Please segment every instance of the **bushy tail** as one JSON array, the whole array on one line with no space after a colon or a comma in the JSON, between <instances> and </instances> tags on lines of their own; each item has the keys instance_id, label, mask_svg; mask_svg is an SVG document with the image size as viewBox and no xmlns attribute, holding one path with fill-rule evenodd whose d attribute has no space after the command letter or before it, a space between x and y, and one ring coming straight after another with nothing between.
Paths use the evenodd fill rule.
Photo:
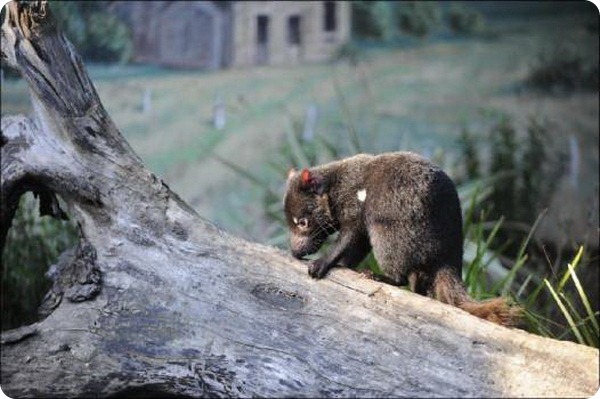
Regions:
<instances>
[{"instance_id":1,"label":"bushy tail","mask_svg":"<svg viewBox=\"0 0 600 399\"><path fill-rule=\"evenodd\" d=\"M442 268L437 273L433 281L431 296L438 300L458 307L477 317L505 326L517 326L521 320L522 312L522 308L517 305L511 305L506 302L505 298L497 298L481 301L476 301L469 296L460 277L448 269Z\"/></svg>"}]
</instances>

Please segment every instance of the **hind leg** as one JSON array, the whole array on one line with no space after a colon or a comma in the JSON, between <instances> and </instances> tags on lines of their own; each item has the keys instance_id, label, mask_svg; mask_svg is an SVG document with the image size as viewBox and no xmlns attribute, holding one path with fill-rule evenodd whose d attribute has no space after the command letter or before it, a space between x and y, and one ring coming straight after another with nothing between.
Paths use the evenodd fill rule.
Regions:
<instances>
[{"instance_id":1,"label":"hind leg","mask_svg":"<svg viewBox=\"0 0 600 399\"><path fill-rule=\"evenodd\" d=\"M390 229L383 225L373 225L369 230L370 239L373 249L373 253L381 271L385 277L384 281L396 285L404 285L408 284L407 276L409 268L406 257L404 255L404 247L401 240L395 239L397 235L390 231Z\"/></svg>"},{"instance_id":2,"label":"hind leg","mask_svg":"<svg viewBox=\"0 0 600 399\"><path fill-rule=\"evenodd\" d=\"M468 295L461 276L453 267L443 266L437 269L434 273L431 292L430 292L429 296L442 302L456 306L458 306L470 298Z\"/></svg>"},{"instance_id":3,"label":"hind leg","mask_svg":"<svg viewBox=\"0 0 600 399\"><path fill-rule=\"evenodd\" d=\"M411 291L417 293L421 295L430 296L432 287L431 281L426 274L418 270L416 270L409 273L408 278L408 284Z\"/></svg>"},{"instance_id":4,"label":"hind leg","mask_svg":"<svg viewBox=\"0 0 600 399\"><path fill-rule=\"evenodd\" d=\"M408 278L411 291L423 295L427 296L445 303L457 306L464 301L466 297L466 293L460 277L449 267L440 267L434 271L426 271L420 270L410 273Z\"/></svg>"}]
</instances>

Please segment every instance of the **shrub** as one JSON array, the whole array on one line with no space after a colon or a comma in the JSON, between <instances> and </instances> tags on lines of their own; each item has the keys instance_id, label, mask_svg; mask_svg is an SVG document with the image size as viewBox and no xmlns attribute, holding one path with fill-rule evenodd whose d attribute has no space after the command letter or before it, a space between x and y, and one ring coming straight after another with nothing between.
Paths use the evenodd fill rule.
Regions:
<instances>
[{"instance_id":1,"label":"shrub","mask_svg":"<svg viewBox=\"0 0 600 399\"><path fill-rule=\"evenodd\" d=\"M423 1L407 1L400 4L396 10L397 23L400 30L410 35L416 36L420 38L427 36L440 25L441 19L441 12L437 2Z\"/></svg>"},{"instance_id":2,"label":"shrub","mask_svg":"<svg viewBox=\"0 0 600 399\"><path fill-rule=\"evenodd\" d=\"M3 78L10 79L16 79L21 78L21 76L18 70L10 66L2 59L0 66L3 76Z\"/></svg>"},{"instance_id":3,"label":"shrub","mask_svg":"<svg viewBox=\"0 0 600 399\"><path fill-rule=\"evenodd\" d=\"M549 199L556 186L560 165L549 168L547 164L549 160L549 144L551 144L551 136L548 132L547 128L535 118L530 118L525 141L523 146L520 167L521 186L518 195L518 199L520 214L515 209L515 214L523 220L531 221L531 213L536 214L548 205Z\"/></svg>"},{"instance_id":4,"label":"shrub","mask_svg":"<svg viewBox=\"0 0 600 399\"><path fill-rule=\"evenodd\" d=\"M466 7L460 3L453 3L451 6L447 16L449 29L456 34L466 35L478 33L483 30L485 23L484 18L482 14L472 9Z\"/></svg>"},{"instance_id":5,"label":"shrub","mask_svg":"<svg viewBox=\"0 0 600 399\"><path fill-rule=\"evenodd\" d=\"M561 152L553 153L554 142L547 126L534 117L530 118L525 132L520 133L508 116L502 116L489 130L490 167L486 171L472 165L480 164L474 140L468 130L464 129L461 138L467 179L478 173L484 172L479 180L489 191L489 195L478 200L476 206L467 207L465 219L465 260L467 265L464 275L469 292L478 297L512 293L525 308L526 326L529 331L545 336L561 339L567 339L591 346L598 347L598 309L594 310L592 300L595 290L597 259L597 250L592 249L588 258L583 257L583 248L571 255L571 247L550 242L532 244L533 234L543 216L564 168ZM505 274L496 284L489 285L488 267L493 266L495 276ZM573 284L567 284L570 279Z\"/></svg>"},{"instance_id":6,"label":"shrub","mask_svg":"<svg viewBox=\"0 0 600 399\"><path fill-rule=\"evenodd\" d=\"M562 274L543 279L543 286L549 293L552 299L551 303L557 307L567 324L559 329L559 338L569 337L578 343L594 347L599 347L600 328L598 319L600 312L593 309L588 295L575 269L590 266L583 260L584 246L581 246L572 260L561 270ZM553 336L543 322L539 322L542 318L534 316L534 326L541 335ZM539 289L534 292L528 303L537 300ZM569 280L573 282L571 286L567 285ZM546 313L551 309L546 309Z\"/></svg>"},{"instance_id":7,"label":"shrub","mask_svg":"<svg viewBox=\"0 0 600 399\"><path fill-rule=\"evenodd\" d=\"M598 58L586 57L573 48L563 45L559 45L540 53L536 62L531 66L529 74L525 81L527 86L540 90L553 92L558 91L567 91L582 90L597 91L599 82L598 79Z\"/></svg>"},{"instance_id":8,"label":"shrub","mask_svg":"<svg viewBox=\"0 0 600 399\"><path fill-rule=\"evenodd\" d=\"M88 22L88 38L86 42L86 46L85 53L89 59L101 61L118 61L125 62L130 60L133 52L129 29L115 16L102 12L96 12L89 17Z\"/></svg>"},{"instance_id":9,"label":"shrub","mask_svg":"<svg viewBox=\"0 0 600 399\"><path fill-rule=\"evenodd\" d=\"M467 181L478 179L480 176L480 162L478 156L477 157L478 152L473 134L465 127L464 127L459 138L459 143L463 151L464 158L465 172L465 176Z\"/></svg>"},{"instance_id":10,"label":"shrub","mask_svg":"<svg viewBox=\"0 0 600 399\"><path fill-rule=\"evenodd\" d=\"M500 218L496 221L488 221L487 212L483 211L475 218L474 211L479 200L477 192L471 198L471 205L466 209L465 226L465 265L463 269L463 276L468 292L475 298L480 300L498 296L511 296L524 307L523 327L536 334L557 339L566 339L594 347L599 347L599 311L593 307L590 295L593 291L590 284L582 279L585 273L577 274L594 265L583 257L584 250L581 246L570 262L559 262L550 275L541 271L528 255L526 251L543 213L537 218L526 237L520 243L519 250L510 268L505 268L499 260L504 251L492 245L503 227L504 219ZM490 281L489 274L497 275L496 281Z\"/></svg>"},{"instance_id":11,"label":"shrub","mask_svg":"<svg viewBox=\"0 0 600 399\"><path fill-rule=\"evenodd\" d=\"M530 117L525 133L520 135L509 117L503 116L496 123L492 125L488 133L489 150L491 161L485 176L494 178L489 203L493 204L491 217L496 219L502 216L510 217L514 221L532 223L539 212L548 205L548 201L562 172L563 167L561 157L551 160L550 147L553 142L546 126L534 117ZM470 180L478 178L484 174L479 157L480 152L476 146L472 134L464 127L459 140L461 145L465 168L465 179ZM519 140L517 136L525 136Z\"/></svg>"},{"instance_id":12,"label":"shrub","mask_svg":"<svg viewBox=\"0 0 600 399\"><path fill-rule=\"evenodd\" d=\"M51 10L58 24L69 39L77 48L83 58L91 61L112 62L118 61L123 62L129 61L132 53L132 41L129 29L121 20L106 11L107 2L103 1L86 2L82 1L52 1Z\"/></svg>"},{"instance_id":13,"label":"shrub","mask_svg":"<svg viewBox=\"0 0 600 399\"><path fill-rule=\"evenodd\" d=\"M498 218L503 215L513 215L517 204L517 190L516 181L518 156L517 152L516 131L511 121L508 117L502 117L500 121L492 127L489 133L489 139L491 143L491 162L489 174L493 176L505 175L503 178L496 179L490 198L490 202L495 205L491 217Z\"/></svg>"},{"instance_id":14,"label":"shrub","mask_svg":"<svg viewBox=\"0 0 600 399\"><path fill-rule=\"evenodd\" d=\"M465 35L477 34L484 30L485 22L484 16L479 12L458 3L453 3L447 12L443 13L438 3L434 1L404 1L400 2L380 1L369 2L365 1L354 1L352 9L352 29L357 38L364 38L384 40L390 40L395 38L399 32L422 38L433 33L443 27L443 22L448 24L450 30L456 34Z\"/></svg>"},{"instance_id":15,"label":"shrub","mask_svg":"<svg viewBox=\"0 0 600 399\"><path fill-rule=\"evenodd\" d=\"M355 35L360 38L374 38L378 39L383 37L383 29L380 22L375 16L374 7L376 2L366 1L353 1L351 9L352 28Z\"/></svg>"},{"instance_id":16,"label":"shrub","mask_svg":"<svg viewBox=\"0 0 600 399\"><path fill-rule=\"evenodd\" d=\"M37 213L37 202L29 192L22 197L12 222L2 254L2 329L8 329L37 320L37 310L44 295L50 287L50 282L43 275L63 251L75 245L77 241L77 235L76 230L72 223L56 220L50 217L39 217Z\"/></svg>"}]
</instances>

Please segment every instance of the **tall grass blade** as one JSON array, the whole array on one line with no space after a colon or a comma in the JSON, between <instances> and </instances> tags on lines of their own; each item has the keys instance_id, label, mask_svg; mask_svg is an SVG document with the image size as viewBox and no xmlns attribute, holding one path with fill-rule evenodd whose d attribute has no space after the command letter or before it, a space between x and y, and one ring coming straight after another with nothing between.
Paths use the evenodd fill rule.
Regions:
<instances>
[{"instance_id":1,"label":"tall grass blade","mask_svg":"<svg viewBox=\"0 0 600 399\"><path fill-rule=\"evenodd\" d=\"M536 302L539 295L542 291L544 286L543 282L541 282L532 293L528 295L525 301L526 308L527 307L531 307Z\"/></svg>"},{"instance_id":2,"label":"tall grass blade","mask_svg":"<svg viewBox=\"0 0 600 399\"><path fill-rule=\"evenodd\" d=\"M503 287L502 291L502 295L507 295L517 273L524 265L528 257L525 253L525 251L537 228L542 219L545 215L548 209L544 209L538 216L535 221L526 237L522 242L516 257L516 262L505 279L502 282Z\"/></svg>"},{"instance_id":3,"label":"tall grass blade","mask_svg":"<svg viewBox=\"0 0 600 399\"><path fill-rule=\"evenodd\" d=\"M527 247L537 228L542 219L545 215L549 209L545 208L547 209L542 210L536 219L529 232L526 238L522 243L520 247L517 255L517 259L523 256Z\"/></svg>"},{"instance_id":4,"label":"tall grass blade","mask_svg":"<svg viewBox=\"0 0 600 399\"><path fill-rule=\"evenodd\" d=\"M524 293L527 287L531 281L532 280L532 276L530 275L528 275L525 280L521 285L518 290L515 296L518 298L520 298Z\"/></svg>"},{"instance_id":5,"label":"tall grass blade","mask_svg":"<svg viewBox=\"0 0 600 399\"><path fill-rule=\"evenodd\" d=\"M581 246L576 255L570 264L571 266L572 264L574 269L579 263L583 254L583 246ZM567 281L570 274L570 273L567 272L569 271L565 272L559 283L557 287L559 292L562 291L563 288Z\"/></svg>"},{"instance_id":6,"label":"tall grass blade","mask_svg":"<svg viewBox=\"0 0 600 399\"><path fill-rule=\"evenodd\" d=\"M526 308L524 315L525 320L527 320L530 327L538 334L548 337L554 337L554 335L550 329L547 325L557 325L559 324L550 319L544 317ZM564 326L560 325L558 326L564 329ZM540 287L544 287L541 284Z\"/></svg>"},{"instance_id":7,"label":"tall grass blade","mask_svg":"<svg viewBox=\"0 0 600 399\"><path fill-rule=\"evenodd\" d=\"M594 328L596 335L600 332L599 325L591 306L588 298L575 272L575 268L572 264L567 264L568 272L571 276L581 300L586 310L588 316ZM580 248L583 249L583 247Z\"/></svg>"},{"instance_id":8,"label":"tall grass blade","mask_svg":"<svg viewBox=\"0 0 600 399\"><path fill-rule=\"evenodd\" d=\"M580 344L585 344L585 341L573 319L555 290L547 279L543 279L545 284L555 301L555 302L563 314L568 323L572 333L574 334Z\"/></svg>"},{"instance_id":9,"label":"tall grass blade","mask_svg":"<svg viewBox=\"0 0 600 399\"><path fill-rule=\"evenodd\" d=\"M595 333L591 331L593 329L586 323L587 318L582 317L577 310L568 297L563 293L558 293L561 297L563 302L566 306L578 328L584 338L584 344L589 345L596 346L598 345L594 343L598 340L594 338Z\"/></svg>"}]
</instances>

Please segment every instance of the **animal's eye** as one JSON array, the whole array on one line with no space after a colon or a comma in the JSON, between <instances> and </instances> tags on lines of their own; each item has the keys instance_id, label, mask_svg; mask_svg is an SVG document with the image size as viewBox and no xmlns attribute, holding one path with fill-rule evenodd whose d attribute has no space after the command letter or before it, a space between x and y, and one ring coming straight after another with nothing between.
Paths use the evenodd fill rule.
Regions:
<instances>
[{"instance_id":1,"label":"animal's eye","mask_svg":"<svg viewBox=\"0 0 600 399\"><path fill-rule=\"evenodd\" d=\"M305 218L301 218L299 219L294 217L293 220L294 223L301 228L307 228L308 226L308 220Z\"/></svg>"}]
</instances>

